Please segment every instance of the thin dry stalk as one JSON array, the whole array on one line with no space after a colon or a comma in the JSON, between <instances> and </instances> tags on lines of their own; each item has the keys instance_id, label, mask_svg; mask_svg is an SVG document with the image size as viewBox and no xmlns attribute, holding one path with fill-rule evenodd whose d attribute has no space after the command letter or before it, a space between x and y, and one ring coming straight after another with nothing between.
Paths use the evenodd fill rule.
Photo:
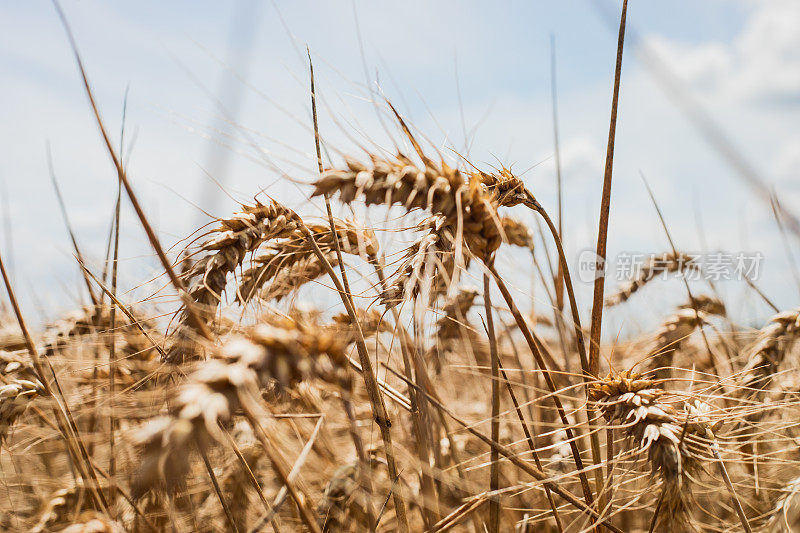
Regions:
<instances>
[{"instance_id":1,"label":"thin dry stalk","mask_svg":"<svg viewBox=\"0 0 800 533\"><path fill-rule=\"evenodd\" d=\"M521 426L537 467L544 472L545 471L542 465L536 445L535 437L530 431L517 399L510 381L502 364L498 359L498 366L500 370L508 392L513 404ZM545 491L557 529L561 533L563 533L563 525L550 489L545 486Z\"/></svg>"},{"instance_id":2,"label":"thin dry stalk","mask_svg":"<svg viewBox=\"0 0 800 533\"><path fill-rule=\"evenodd\" d=\"M489 341L491 364L491 377L492 381L491 392L491 440L498 442L500 433L500 406L499 359L497 350L490 292L490 282L489 273L483 275L484 307L486 315L486 323ZM490 455L490 490L494 495L499 490L499 465L500 455L496 449L492 449ZM500 503L496 496L493 496L489 503L489 533L498 533L500 525Z\"/></svg>"},{"instance_id":3,"label":"thin dry stalk","mask_svg":"<svg viewBox=\"0 0 800 533\"><path fill-rule=\"evenodd\" d=\"M557 214L558 234L559 238L563 240L564 233L563 224L563 202L562 195L563 183L561 171L561 162L559 132L558 109L558 101L556 67L555 37L551 34L551 105L553 121L553 131L555 164L557 188ZM561 332L561 312L563 309L563 286L564 280L563 271L560 261L557 267L557 274L555 279L556 311L555 315L559 332Z\"/></svg>"},{"instance_id":4,"label":"thin dry stalk","mask_svg":"<svg viewBox=\"0 0 800 533\"><path fill-rule=\"evenodd\" d=\"M55 192L64 223L68 231L69 237L76 255L80 263L83 263L83 257L77 242L66 208L56 176L53 165L49 142L47 142L46 151L48 165L48 169L53 187ZM93 290L90 282L85 273L82 272L84 280L86 284L87 291L94 306L97 306L99 302Z\"/></svg>"},{"instance_id":5,"label":"thin dry stalk","mask_svg":"<svg viewBox=\"0 0 800 533\"><path fill-rule=\"evenodd\" d=\"M245 408L245 414L249 422L254 429L257 437L261 443L274 471L283 485L287 490L297 506L302 520L305 526L313 533L322 533L315 520L315 517L312 511L308 506L305 498L298 490L288 476L282 460L278 454L275 445L259 423L257 418L253 412Z\"/></svg>"},{"instance_id":6,"label":"thin dry stalk","mask_svg":"<svg viewBox=\"0 0 800 533\"><path fill-rule=\"evenodd\" d=\"M424 393L421 388L397 373L394 373L397 377L416 389L421 394L425 394L432 405L447 415L465 430L475 436L493 449L495 449L513 464L540 482L554 493L561 497L575 507L582 511L590 517L596 520L599 525L603 525L616 533L621 533L620 529L611 524L608 517L603 517L593 508L592 504L587 505L577 497L554 482L542 471L519 458L513 451L479 432L466 422L460 418L432 395Z\"/></svg>"},{"instance_id":7,"label":"thin dry stalk","mask_svg":"<svg viewBox=\"0 0 800 533\"><path fill-rule=\"evenodd\" d=\"M297 477L306 459L311 451L323 422L324 418L321 417L299 455L286 478L291 482ZM268 524L273 521L276 513L285 500L288 495L288 488L284 484L276 495L270 509L256 524L248 533L256 533Z\"/></svg>"},{"instance_id":8,"label":"thin dry stalk","mask_svg":"<svg viewBox=\"0 0 800 533\"><path fill-rule=\"evenodd\" d=\"M114 408L116 389L115 377L116 373L116 337L112 335L109 352L109 439L109 464L108 468L110 484L109 493L109 500L113 503L116 499L116 452L115 448L116 442L116 420ZM112 281L110 297L112 301L110 313L110 325L112 333L116 331L117 323L116 311L117 307L115 303L117 290L119 249L120 222L121 184L118 183L117 197L115 205L113 261L112 266ZM123 116L123 126L127 107L127 91ZM84 262L80 261L81 267ZM121 139L121 149L123 144ZM122 131L124 132L124 125Z\"/></svg>"},{"instance_id":9,"label":"thin dry stalk","mask_svg":"<svg viewBox=\"0 0 800 533\"><path fill-rule=\"evenodd\" d=\"M429 406L425 400L417 395L415 390L409 387L408 392L410 410L412 414L412 426L417 444L416 451L421 465L430 465L430 458L432 445L430 432L428 430L432 419ZM401 323L400 314L396 306L389 306L393 316L397 333L400 338L400 347L403 360L403 367L406 377L411 380L416 379L416 382L422 386L423 390L430 391L432 387L420 355L408 333ZM438 511L432 514L427 506L439 506L436 497L436 488L428 468L423 468L421 477L426 499L423 517L432 524L439 515ZM378 277L382 290L386 291L387 281L383 270L382 261L374 254L370 260ZM460 475L463 479L462 471L458 470Z\"/></svg>"},{"instance_id":10,"label":"thin dry stalk","mask_svg":"<svg viewBox=\"0 0 800 533\"><path fill-rule=\"evenodd\" d=\"M537 364L542 371L543 377L551 394L551 399L557 411L569 441L570 447L587 504L591 507L594 503L594 499L586 477L583 464L572 427L566 415L551 373L541 354L538 343L534 339L505 284L493 266L487 265L510 310L516 321L518 327L525 338Z\"/></svg>"},{"instance_id":11,"label":"thin dry stalk","mask_svg":"<svg viewBox=\"0 0 800 533\"><path fill-rule=\"evenodd\" d=\"M352 298L352 294L346 273L329 199L329 194L324 194L331 236L334 244L342 278L341 285L338 281L328 261L324 258L314 237L308 232L307 236L314 248L315 253L326 269L339 290L353 326L357 347L363 370L362 374L370 397L373 413L381 429L388 470L393 479L400 479L396 467L388 419L370 363L362 331ZM310 50L307 48L309 62L313 117L315 138L315 144L319 174L323 174L319 131L316 106L316 92L314 86L313 64L310 54ZM393 491L393 498L400 531L405 532L409 528L404 501L397 491ZM369 502L367 509L370 527L376 523L373 519L371 506Z\"/></svg>"},{"instance_id":12,"label":"thin dry stalk","mask_svg":"<svg viewBox=\"0 0 800 533\"><path fill-rule=\"evenodd\" d=\"M595 272L604 272L605 266L607 240L610 208L614 150L623 51L627 10L627 0L623 0L618 37L614 82L609 130L599 220L598 236L596 252L597 257ZM595 276L592 308L591 327L589 353L589 370L592 375L598 375L599 369L599 359L600 337L602 323L603 295L605 276ZM602 488L602 483L597 486L598 496ZM601 508L603 507L601 498Z\"/></svg>"},{"instance_id":13,"label":"thin dry stalk","mask_svg":"<svg viewBox=\"0 0 800 533\"><path fill-rule=\"evenodd\" d=\"M457 525L467 517L481 507L488 499L485 495L478 495L463 504L454 510L448 515L435 524L430 530L430 533L442 533L451 529Z\"/></svg>"},{"instance_id":14,"label":"thin dry stalk","mask_svg":"<svg viewBox=\"0 0 800 533\"><path fill-rule=\"evenodd\" d=\"M104 495L99 489L99 484L87 452L55 374L50 365L51 373L59 395L56 396L45 376L44 368L40 360L36 346L31 336L21 312L12 286L0 253L0 269L11 305L24 338L27 350L30 355L37 378L45 394L56 399L59 408L52 409L58 423L59 430L65 439L76 466L80 469L81 477L87 480L91 479L90 491L98 509L108 510L108 503ZM84 469L88 466L88 470Z\"/></svg>"},{"instance_id":15,"label":"thin dry stalk","mask_svg":"<svg viewBox=\"0 0 800 533\"><path fill-rule=\"evenodd\" d=\"M366 496L364 505L368 528L374 532L376 527L376 521L371 501L372 489L371 480L367 471L368 464L362 441L357 431L351 403L349 396L342 398L343 407L347 415L350 426L350 434L357 452L360 469L360 482L366 490ZM334 242L335 257L340 269L343 284L352 305L352 295L342 255L342 246L339 241L340 237L333 216L329 196L325 195L326 212L328 217L330 232L327 236ZM323 174L323 169L317 113L315 84L313 66L309 49L307 46L307 52L309 63L312 110L315 138L315 145L319 174ZM359 318L356 312L350 317L353 326L354 340L359 341L358 336L360 332L358 322ZM375 243L374 235L370 235L370 242ZM404 519L404 510L400 510L401 520ZM374 244L371 254L377 253ZM349 236L345 233L345 237Z\"/></svg>"},{"instance_id":16,"label":"thin dry stalk","mask_svg":"<svg viewBox=\"0 0 800 533\"><path fill-rule=\"evenodd\" d=\"M332 268L317 245L313 236L307 228L303 227L309 240L314 248L314 253L323 264L328 274L338 291L352 323L356 334L356 345L360 360L361 372L370 401L373 417L381 432L388 471L391 478L397 480L400 476L397 469L390 428L391 424L380 391L379 385L374 373L363 335L351 297L351 293L345 290ZM394 502L400 530L404 532L408 531L408 521L406 515L405 503L399 491L393 491L392 495Z\"/></svg>"},{"instance_id":17,"label":"thin dry stalk","mask_svg":"<svg viewBox=\"0 0 800 533\"><path fill-rule=\"evenodd\" d=\"M205 449L201 443L196 442L195 445L201 457L212 484L215 493L224 511L225 516L232 531L238 533L239 529L235 518L229 506L222 493L218 480L209 460Z\"/></svg>"}]
</instances>

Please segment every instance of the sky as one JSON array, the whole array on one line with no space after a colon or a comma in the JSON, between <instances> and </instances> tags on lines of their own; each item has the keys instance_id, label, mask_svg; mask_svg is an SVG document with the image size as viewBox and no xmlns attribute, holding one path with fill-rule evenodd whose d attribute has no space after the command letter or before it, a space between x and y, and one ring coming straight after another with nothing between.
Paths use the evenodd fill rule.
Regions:
<instances>
[{"instance_id":1,"label":"sky","mask_svg":"<svg viewBox=\"0 0 800 533\"><path fill-rule=\"evenodd\" d=\"M62 0L104 119L118 146L127 91L123 150L131 180L163 242L175 252L198 226L232 211L259 194L272 196L310 218L324 214L321 206L307 200L316 170L310 108L306 46L313 57L319 98L321 138L334 164L340 164L345 153L364 158L363 146L377 153L407 148L382 101L385 96L410 120L428 147L452 161L458 151L482 168L511 167L551 213L557 212L551 86L551 49L555 56L564 201L565 242L572 269L583 251L595 247L607 139L620 2L580 0L559 2L379 1L138 1ZM697 113L687 113L685 103L707 115L789 211L800 211L800 4L790 0L724 0L649 2L631 0L622 73L609 233L609 256L660 253L670 248L641 176L651 185L677 247L690 252L721 251L764 255L756 283L782 309L797 305L800 287L771 210L697 128ZM4 226L2 251L30 320L41 324L76 306L82 297L77 268L48 174L47 144L75 233L89 262L100 271L116 193L116 175L97 131L66 37L50 1L0 3L0 180ZM151 296L159 267L127 201L122 213L120 279L129 302ZM680 281L665 280L642 292L623 309L607 310L606 336L650 326L687 298ZM755 325L770 314L769 308L735 279L719 287L738 319ZM530 297L531 260L520 250L500 254L499 264L520 297ZM589 314L591 284L578 281L581 309ZM375 209L358 214L380 224L401 225ZM621 282L612 276L606 281L607 293ZM530 213L513 213L535 227ZM541 294L533 292L537 306L547 305ZM798 240L789 235L787 247L797 249Z\"/></svg>"}]
</instances>

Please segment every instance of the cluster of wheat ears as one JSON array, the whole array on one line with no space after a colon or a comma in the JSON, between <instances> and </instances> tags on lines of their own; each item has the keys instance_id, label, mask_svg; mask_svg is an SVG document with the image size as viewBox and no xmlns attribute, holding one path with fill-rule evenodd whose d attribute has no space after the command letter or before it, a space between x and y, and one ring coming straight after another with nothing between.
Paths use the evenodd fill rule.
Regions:
<instances>
[{"instance_id":1,"label":"cluster of wheat ears","mask_svg":"<svg viewBox=\"0 0 800 533\"><path fill-rule=\"evenodd\" d=\"M3 530L88 532L147 531L523 531L791 531L800 529L800 390L794 346L800 334L800 309L778 313L758 332L735 324L718 298L687 289L687 301L656 331L631 341L599 346L599 309L647 296L647 283L661 273L697 268L673 248L610 296L595 298L590 332L582 326L559 231L533 193L509 170L481 172L466 164L458 168L426 154L402 116L387 102L411 152L350 158L324 169L316 134L319 176L310 176L309 196L324 199L328 217L311 221L271 198L244 205L171 261L150 225L104 128L77 52L83 81L119 179L182 306L173 315L119 298L117 283L118 217L110 267L96 276L75 246L91 303L36 334L29 331L3 266L2 271L8 294L0 346L0 526ZM549 312L522 313L494 262L510 246L525 248L551 304ZM379 228L334 218L332 202L398 210L413 220L414 243L400 251L382 249ZM294 297L308 283L330 292L341 305L334 311ZM549 228L535 249L535 232L510 212L530 212ZM483 289L467 288L460 280L468 275L483 277ZM368 294L353 291L353 276L369 287ZM618 56L613 114L615 118L620 66Z\"/></svg>"}]
</instances>

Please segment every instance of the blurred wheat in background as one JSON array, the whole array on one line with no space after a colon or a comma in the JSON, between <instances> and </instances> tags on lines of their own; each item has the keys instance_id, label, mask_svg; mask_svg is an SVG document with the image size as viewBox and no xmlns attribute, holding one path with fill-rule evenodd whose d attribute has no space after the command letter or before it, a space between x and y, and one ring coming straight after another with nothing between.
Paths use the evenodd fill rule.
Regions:
<instances>
[{"instance_id":1,"label":"blurred wheat in background","mask_svg":"<svg viewBox=\"0 0 800 533\"><path fill-rule=\"evenodd\" d=\"M0 259L4 288L0 340L0 529L31 532L260 531L548 531L800 531L800 342L800 307L779 308L759 286L754 272L732 281L767 313L747 315L720 289L718 266L683 248L646 179L657 239L666 243L620 281L612 277L609 218L630 207L618 199L614 159L618 113L625 114L624 50L637 40L625 0L615 13L616 63L607 65L614 78L601 194L586 208L600 215L591 226L590 261L575 263L563 244L573 220L561 201L570 194L561 177L554 57L551 65L557 202L553 208L511 163L484 164L462 149L433 141L379 85L370 88L367 101L391 145L328 112L325 124L345 132L350 149L330 142L319 120L334 99L315 78L313 49L304 50L307 70L301 84L309 108L304 145L284 145L287 156L301 154L314 165L296 168L273 149L260 154L279 186L252 190L233 213L212 213L185 235L159 227L128 163L125 118L118 137L110 128L68 17L54 1L102 144L112 164L116 195L103 259L87 254L72 224L52 162L49 167L79 276L72 291L75 309L39 327L23 298L53 286L10 269L8 246ZM685 113L748 186L759 207L769 214L790 259L800 236L797 217L733 146L728 134L673 85ZM129 283L120 274L123 223L142 230L155 275ZM214 125L217 141L237 137L257 153L261 137L228 117ZM634 333L608 321L641 308L660 313L658 321ZM227 174L229 151L208 153L210 179ZM658 290L678 298L664 314L655 303ZM281 197L290 187L304 198L296 208ZM229 104L241 96L225 83L219 91ZM652 58L668 89L676 81ZM203 191L204 206L227 191ZM227 62L244 61L234 47Z\"/></svg>"}]
</instances>

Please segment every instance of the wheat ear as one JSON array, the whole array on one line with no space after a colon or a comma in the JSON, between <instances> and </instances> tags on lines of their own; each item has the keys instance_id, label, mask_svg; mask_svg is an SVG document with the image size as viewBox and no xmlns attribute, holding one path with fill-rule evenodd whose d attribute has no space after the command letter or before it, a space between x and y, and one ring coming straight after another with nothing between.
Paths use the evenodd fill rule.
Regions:
<instances>
[{"instance_id":1,"label":"wheat ear","mask_svg":"<svg viewBox=\"0 0 800 533\"><path fill-rule=\"evenodd\" d=\"M180 487L189 469L187 447L195 443L202 451L213 443L223 441L220 427L229 424L234 412L249 405L251 412L260 386L273 379L282 386L291 386L311 376L319 376L341 386L349 386L349 373L343 344L335 333L295 325L289 329L263 323L225 344L215 358L203 363L180 388L169 415L154 419L140 429L134 439L142 449L142 462L135 480L133 494L136 499L155 487L173 490Z\"/></svg>"},{"instance_id":2,"label":"wheat ear","mask_svg":"<svg viewBox=\"0 0 800 533\"><path fill-rule=\"evenodd\" d=\"M648 370L655 370L654 379L668 378L675 353L679 350L683 342L698 328L703 327L709 314L689 308L679 309L679 310L665 320L656 332L652 345L647 352L653 355L649 361Z\"/></svg>"},{"instance_id":3,"label":"wheat ear","mask_svg":"<svg viewBox=\"0 0 800 533\"><path fill-rule=\"evenodd\" d=\"M42 393L42 385L37 381L32 381L24 379L13 379L8 383L0 386L0 444L4 443L7 438L11 428L16 421L26 410L32 401Z\"/></svg>"},{"instance_id":4,"label":"wheat ear","mask_svg":"<svg viewBox=\"0 0 800 533\"><path fill-rule=\"evenodd\" d=\"M741 382L748 395L754 395L760 399L763 399L765 389L771 384L772 377L777 371L779 367L800 336L800 308L780 313L772 317L769 324L761 330L755 343L748 351L748 361L742 373L742 378Z\"/></svg>"},{"instance_id":5,"label":"wheat ear","mask_svg":"<svg viewBox=\"0 0 800 533\"><path fill-rule=\"evenodd\" d=\"M529 228L522 222L510 216L503 216L501 220L504 237L504 241L511 245L521 247L533 251L534 247L534 243L533 236Z\"/></svg>"},{"instance_id":6,"label":"wheat ear","mask_svg":"<svg viewBox=\"0 0 800 533\"><path fill-rule=\"evenodd\" d=\"M227 284L227 276L241 266L246 254L253 252L267 240L292 236L297 234L303 223L299 216L291 210L272 200L265 204L258 201L254 206L243 205L241 211L229 218L220 220L220 225L211 232L212 236L201 245L200 252L204 254L201 259L197 260L183 276L183 281L189 283L188 296L196 306L191 310L185 308L181 315L178 328L178 340L167 355L168 362L178 362L196 357L187 357L187 346L191 337L191 330L197 329L191 319L193 311L207 324L213 317Z\"/></svg>"},{"instance_id":7,"label":"wheat ear","mask_svg":"<svg viewBox=\"0 0 800 533\"><path fill-rule=\"evenodd\" d=\"M227 275L241 265L247 253L255 251L266 240L295 235L302 222L295 213L274 201L270 201L266 204L258 203L254 206L242 206L242 211L220 221L220 226L213 231L213 236L201 246L201 251L206 254L194 264L185 277L187 281L194 281L189 290L192 300L203 308L206 320L213 315L213 311L220 300L227 283Z\"/></svg>"},{"instance_id":8,"label":"wheat ear","mask_svg":"<svg viewBox=\"0 0 800 533\"><path fill-rule=\"evenodd\" d=\"M622 374L611 374L606 378L590 385L590 399L595 402L609 424L622 431L639 450L646 451L653 475L659 475L664 484L662 505L671 511L666 515L673 517L686 514L686 498L690 492L690 474L697 471L702 461L710 456L705 449L706 430L710 424L707 405L700 402L685 402L681 411L666 401L666 392L658 387L654 381L642 378L639 374L629 371Z\"/></svg>"},{"instance_id":9,"label":"wheat ear","mask_svg":"<svg viewBox=\"0 0 800 533\"><path fill-rule=\"evenodd\" d=\"M384 293L381 300L389 306L419 293L420 280L424 273L423 266L432 261L434 268L453 249L455 258L461 256L464 245L471 255L483 259L490 257L501 243L501 228L496 210L503 198L512 198L513 194L504 196L500 192L500 180L495 180L498 191L491 191L484 182L485 178L480 172L465 176L458 170L450 167L443 162L437 167L429 158L424 158L425 167L421 170L408 158L400 154L392 160L372 156L372 166L368 167L352 159L346 159L346 169L326 171L316 183L313 196L339 194L342 202L349 203L360 196L366 204L401 205L408 210L425 209L435 216L426 235L411 250L404 265L398 270L397 280ZM506 187L506 191L515 191L514 187ZM451 280L455 272L453 267Z\"/></svg>"},{"instance_id":10,"label":"wheat ear","mask_svg":"<svg viewBox=\"0 0 800 533\"><path fill-rule=\"evenodd\" d=\"M266 300L275 299L279 300L309 281L315 280L326 273L323 266L319 261L309 241L304 234L299 233L284 241L275 243L252 260L254 265L242 274L237 291L237 298L240 304L245 304L254 296L259 295ZM340 249L344 252L367 258L376 255L378 246L374 234L371 230L358 228L347 222L336 222L336 230ZM307 227L322 251L333 266L338 265L338 259L335 253L335 245L329 227L321 225L312 225ZM266 290L261 290L268 282L273 282Z\"/></svg>"}]
</instances>

